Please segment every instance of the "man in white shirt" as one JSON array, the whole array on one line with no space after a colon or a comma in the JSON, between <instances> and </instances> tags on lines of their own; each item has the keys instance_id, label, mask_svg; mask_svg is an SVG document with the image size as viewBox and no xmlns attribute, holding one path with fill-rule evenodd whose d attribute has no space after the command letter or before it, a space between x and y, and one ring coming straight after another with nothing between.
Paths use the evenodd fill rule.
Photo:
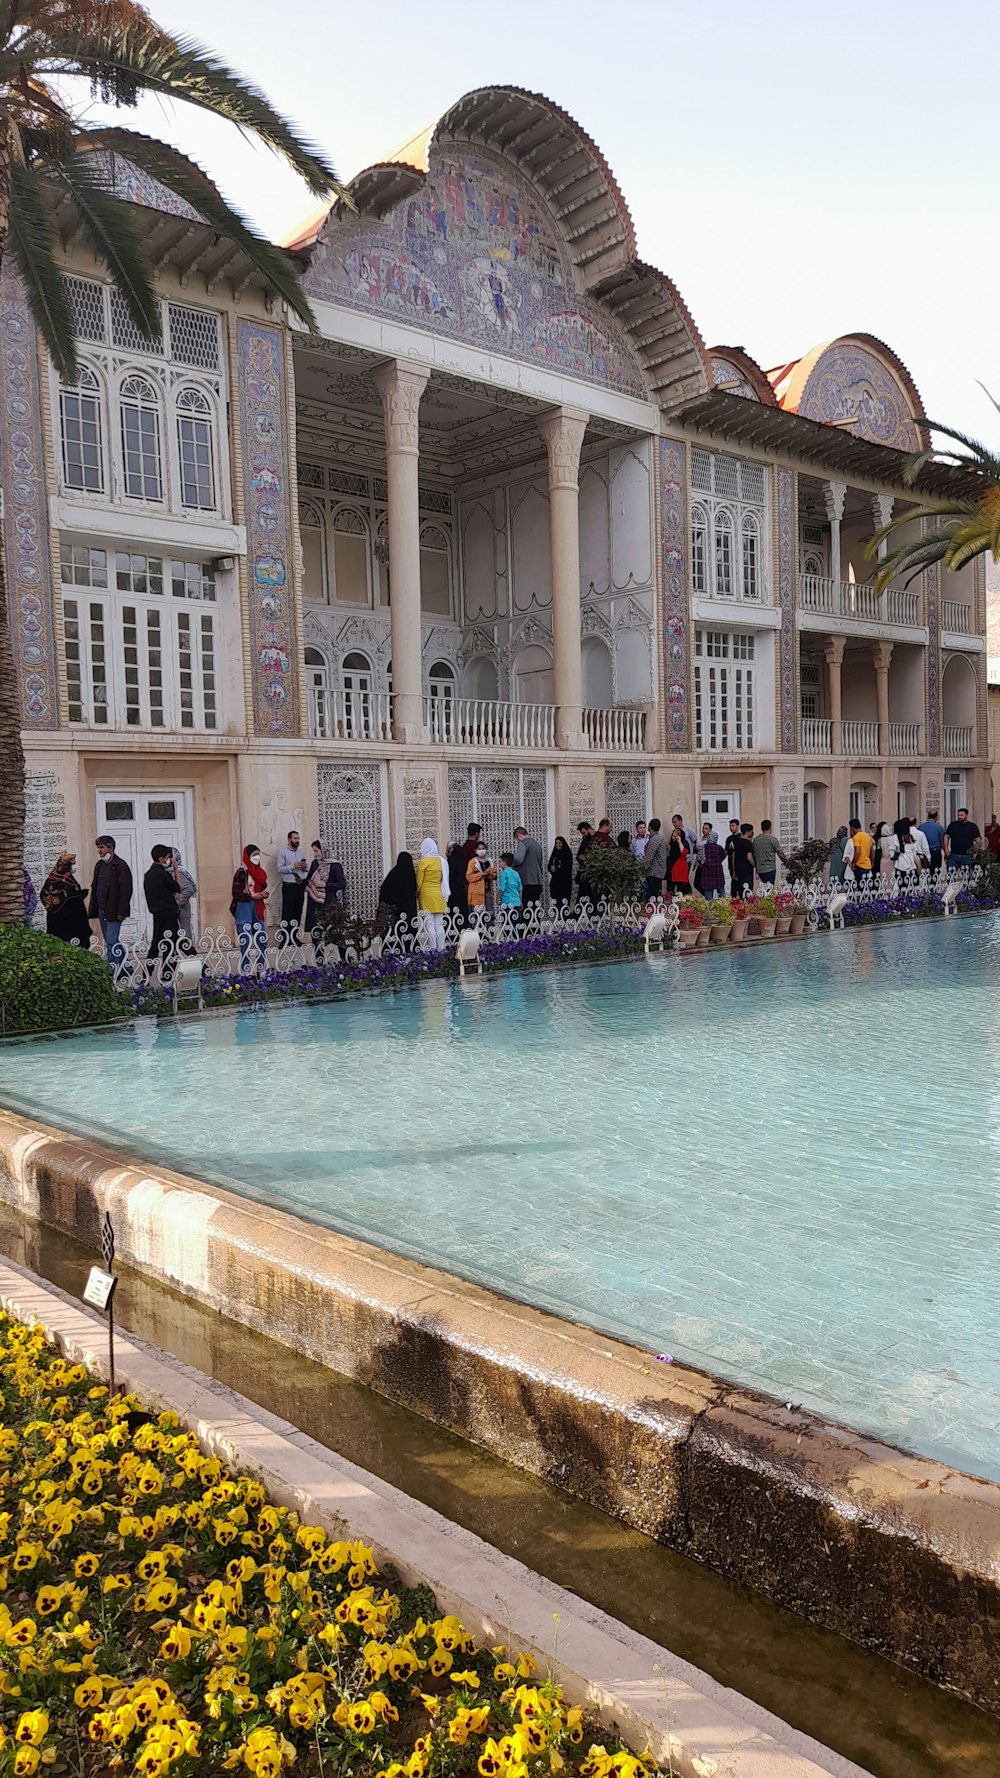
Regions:
<instances>
[{"instance_id":1,"label":"man in white shirt","mask_svg":"<svg viewBox=\"0 0 1000 1778\"><path fill-rule=\"evenodd\" d=\"M277 867L282 887L281 923L279 945L300 944L299 929L302 916L306 879L309 863L301 846L299 832L291 829L287 835L287 845L278 850Z\"/></svg>"},{"instance_id":2,"label":"man in white shirt","mask_svg":"<svg viewBox=\"0 0 1000 1778\"><path fill-rule=\"evenodd\" d=\"M919 872L931 869L931 850L928 838L921 827L915 825L911 818L910 831L914 845Z\"/></svg>"},{"instance_id":3,"label":"man in white shirt","mask_svg":"<svg viewBox=\"0 0 1000 1778\"><path fill-rule=\"evenodd\" d=\"M642 821L636 822L635 835L630 844L630 850L638 862L643 863L648 836L646 823Z\"/></svg>"}]
</instances>

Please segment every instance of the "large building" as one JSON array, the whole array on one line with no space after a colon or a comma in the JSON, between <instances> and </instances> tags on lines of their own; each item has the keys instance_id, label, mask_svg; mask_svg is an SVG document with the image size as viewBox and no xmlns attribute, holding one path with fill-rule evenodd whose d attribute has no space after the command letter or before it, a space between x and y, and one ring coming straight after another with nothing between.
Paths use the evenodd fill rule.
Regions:
<instances>
[{"instance_id":1,"label":"large building","mask_svg":"<svg viewBox=\"0 0 1000 1778\"><path fill-rule=\"evenodd\" d=\"M510 87L467 94L429 132L352 181L355 212L336 206L291 242L319 323L315 336L291 326L238 250L123 161L110 170L142 219L162 298L162 337L150 348L61 215L80 339L80 382L59 386L8 268L0 292L5 538L28 767L28 866L36 880L68 842L86 866L102 830L142 869L155 840L176 842L199 880L201 925L223 923L241 844L256 839L270 867L289 827L328 840L343 860L356 905L371 907L386 864L430 833L443 842L478 817L496 846L522 821L544 841L608 813L616 830L650 814L773 819L785 843L828 833L852 812L864 820L966 804L989 815L984 588L980 569L926 573L875 598L869 545L877 528L948 484L949 471L930 464L914 489L901 478L922 405L906 368L880 340L849 333L765 373L740 347L707 348L671 279L639 259L627 205L598 148L557 105Z\"/></svg>"}]
</instances>

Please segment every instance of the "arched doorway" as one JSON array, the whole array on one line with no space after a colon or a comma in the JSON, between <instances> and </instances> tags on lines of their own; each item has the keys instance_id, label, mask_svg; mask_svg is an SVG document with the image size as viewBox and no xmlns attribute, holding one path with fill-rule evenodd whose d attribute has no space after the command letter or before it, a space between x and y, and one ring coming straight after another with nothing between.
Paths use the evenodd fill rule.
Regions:
<instances>
[{"instance_id":1,"label":"arched doorway","mask_svg":"<svg viewBox=\"0 0 1000 1778\"><path fill-rule=\"evenodd\" d=\"M941 689L942 721L942 753L945 759L962 759L972 754L977 718L977 682L975 669L966 655L953 655L947 662L942 676Z\"/></svg>"}]
</instances>

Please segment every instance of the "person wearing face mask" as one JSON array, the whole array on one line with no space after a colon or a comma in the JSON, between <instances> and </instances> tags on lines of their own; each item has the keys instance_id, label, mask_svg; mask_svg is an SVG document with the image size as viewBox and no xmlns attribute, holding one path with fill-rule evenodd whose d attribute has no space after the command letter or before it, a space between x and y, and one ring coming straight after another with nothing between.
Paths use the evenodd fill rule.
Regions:
<instances>
[{"instance_id":1,"label":"person wearing face mask","mask_svg":"<svg viewBox=\"0 0 1000 1778\"><path fill-rule=\"evenodd\" d=\"M487 915L487 896L497 878L497 870L490 860L485 842L480 837L477 841L475 853L467 865L466 874L468 889L468 905L470 921L475 926L481 925Z\"/></svg>"},{"instance_id":2,"label":"person wearing face mask","mask_svg":"<svg viewBox=\"0 0 1000 1778\"><path fill-rule=\"evenodd\" d=\"M132 876L128 864L117 855L115 841L111 836L103 835L96 840L98 860L93 877L88 917L99 922L104 942L107 961L117 973L124 961L124 950L120 942L121 925L129 917L133 890Z\"/></svg>"},{"instance_id":3,"label":"person wearing face mask","mask_svg":"<svg viewBox=\"0 0 1000 1778\"><path fill-rule=\"evenodd\" d=\"M234 918L240 950L242 968L246 970L252 957L254 967L258 968L263 961L267 940L266 922L267 876L262 867L259 846L251 842L243 848L241 865L234 874L230 910Z\"/></svg>"}]
</instances>

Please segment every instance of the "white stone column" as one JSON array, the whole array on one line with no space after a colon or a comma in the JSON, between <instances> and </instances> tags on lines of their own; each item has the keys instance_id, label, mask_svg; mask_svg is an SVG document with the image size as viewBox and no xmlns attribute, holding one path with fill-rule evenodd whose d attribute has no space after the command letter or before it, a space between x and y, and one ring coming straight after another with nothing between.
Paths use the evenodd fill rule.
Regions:
<instances>
[{"instance_id":1,"label":"white stone column","mask_svg":"<svg viewBox=\"0 0 1000 1778\"><path fill-rule=\"evenodd\" d=\"M885 494L877 494L872 496L872 508L876 535L891 523L894 504L894 496ZM878 545L878 560L883 559L887 553L888 541L884 539Z\"/></svg>"},{"instance_id":2,"label":"white stone column","mask_svg":"<svg viewBox=\"0 0 1000 1778\"><path fill-rule=\"evenodd\" d=\"M576 409L559 408L543 417L539 424L548 452L554 677L557 746L566 749L584 748L588 744L583 728L579 518L579 459L589 415Z\"/></svg>"},{"instance_id":3,"label":"white stone column","mask_svg":"<svg viewBox=\"0 0 1000 1778\"><path fill-rule=\"evenodd\" d=\"M831 726L831 754L843 755L842 700L842 666L846 644L845 636L828 636L825 642L825 655L828 671L828 697Z\"/></svg>"},{"instance_id":4,"label":"white stone column","mask_svg":"<svg viewBox=\"0 0 1000 1778\"><path fill-rule=\"evenodd\" d=\"M385 430L388 498L387 517L389 555L394 739L405 743L426 740L423 712L422 648L420 580L418 467L419 463L419 405L430 371L394 360L377 368L373 374L382 399Z\"/></svg>"},{"instance_id":5,"label":"white stone column","mask_svg":"<svg viewBox=\"0 0 1000 1778\"><path fill-rule=\"evenodd\" d=\"M886 761L890 758L889 735L889 672L893 650L893 643L886 641L878 641L873 644L873 657L875 666L879 753L881 759Z\"/></svg>"},{"instance_id":6,"label":"white stone column","mask_svg":"<svg viewBox=\"0 0 1000 1778\"><path fill-rule=\"evenodd\" d=\"M842 578L841 555L841 522L845 507L847 487L844 482L830 480L824 483L824 498L831 531L831 578L838 583ZM837 608L835 595L835 609Z\"/></svg>"}]
</instances>

